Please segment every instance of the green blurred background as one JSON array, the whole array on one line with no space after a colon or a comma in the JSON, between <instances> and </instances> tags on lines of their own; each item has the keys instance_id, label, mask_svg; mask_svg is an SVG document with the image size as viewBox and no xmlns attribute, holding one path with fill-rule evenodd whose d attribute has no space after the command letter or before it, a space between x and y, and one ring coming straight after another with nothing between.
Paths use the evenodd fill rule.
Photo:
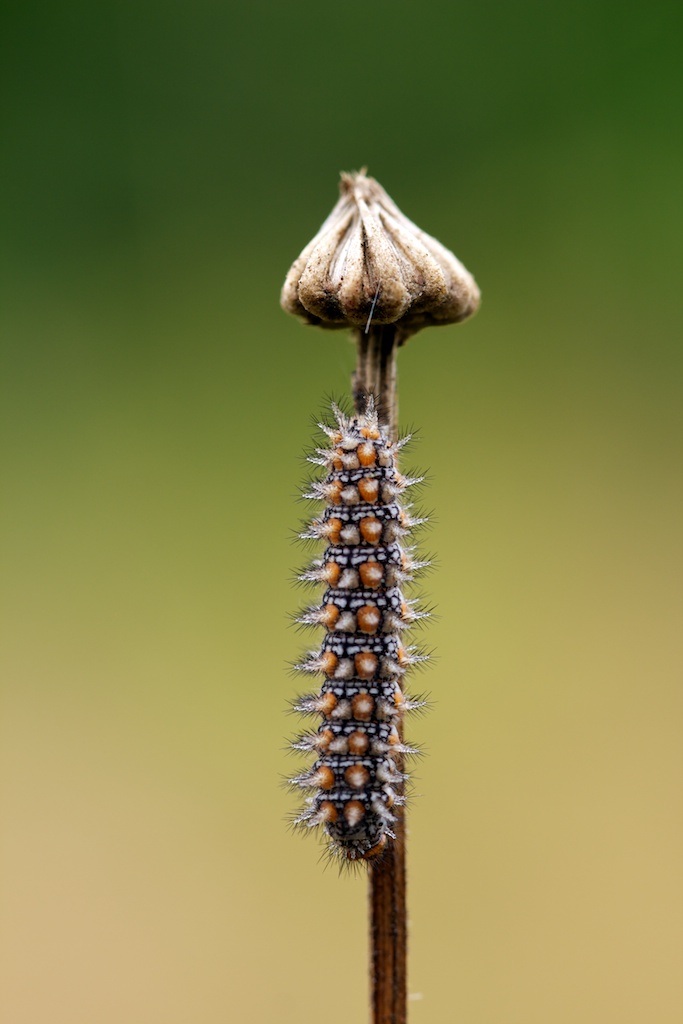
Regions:
<instances>
[{"instance_id":1,"label":"green blurred background","mask_svg":"<svg viewBox=\"0 0 683 1024\"><path fill-rule=\"evenodd\" d=\"M402 2L105 3L14 4L5 9L2 191L3 657L2 1024L291 1024L366 1020L365 882L323 868L316 845L287 834L284 738L297 727L282 711L299 686L285 671L302 646L286 619L302 600L289 581L305 555L290 542L303 510L295 499L312 421L328 394L345 394L354 353L345 335L306 329L280 312L277 298L285 271L336 201L338 171L367 165L406 214L454 250L483 287L483 310L466 326L425 331L410 342L400 361L402 421L421 433L412 456L432 479L423 499L436 515L426 546L439 560L424 589L440 613L425 638L439 659L421 680L436 706L409 731L425 747L410 818L411 991L413 1024L678 1024L683 1014L683 827L681 819L681 450L680 251L679 14L674 3Z\"/></svg>"}]
</instances>

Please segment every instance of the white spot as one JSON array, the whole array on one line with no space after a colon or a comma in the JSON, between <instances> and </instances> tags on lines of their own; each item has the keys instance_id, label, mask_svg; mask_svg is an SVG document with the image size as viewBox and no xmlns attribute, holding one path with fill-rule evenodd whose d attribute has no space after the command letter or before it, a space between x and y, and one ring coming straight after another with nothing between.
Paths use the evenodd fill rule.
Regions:
<instances>
[{"instance_id":1,"label":"white spot","mask_svg":"<svg viewBox=\"0 0 683 1024\"><path fill-rule=\"evenodd\" d=\"M359 585L359 576L357 571L353 569L347 568L342 572L337 586L341 589L356 589Z\"/></svg>"}]
</instances>

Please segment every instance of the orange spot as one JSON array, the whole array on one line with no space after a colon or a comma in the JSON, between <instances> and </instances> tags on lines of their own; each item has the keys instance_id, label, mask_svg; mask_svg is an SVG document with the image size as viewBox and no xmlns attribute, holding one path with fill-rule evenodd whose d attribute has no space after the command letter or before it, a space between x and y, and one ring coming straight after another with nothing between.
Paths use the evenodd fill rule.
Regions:
<instances>
[{"instance_id":1,"label":"orange spot","mask_svg":"<svg viewBox=\"0 0 683 1024\"><path fill-rule=\"evenodd\" d=\"M349 735L348 740L348 749L351 754L359 756L365 754L369 746L369 740L367 734L359 729Z\"/></svg>"},{"instance_id":2,"label":"orange spot","mask_svg":"<svg viewBox=\"0 0 683 1024\"><path fill-rule=\"evenodd\" d=\"M333 587L338 583L341 573L341 568L336 562L329 562L325 564L322 574L322 579Z\"/></svg>"},{"instance_id":3,"label":"orange spot","mask_svg":"<svg viewBox=\"0 0 683 1024\"><path fill-rule=\"evenodd\" d=\"M320 669L324 673L329 676L333 675L338 665L338 656L331 651L325 651L321 656L319 660Z\"/></svg>"},{"instance_id":4,"label":"orange spot","mask_svg":"<svg viewBox=\"0 0 683 1024\"><path fill-rule=\"evenodd\" d=\"M340 610L335 604L327 604L321 609L319 622L328 629L332 629L339 619L340 614Z\"/></svg>"},{"instance_id":5,"label":"orange spot","mask_svg":"<svg viewBox=\"0 0 683 1024\"><path fill-rule=\"evenodd\" d=\"M325 716L329 716L337 705L337 697L331 692L327 692L322 694L319 700L317 710Z\"/></svg>"},{"instance_id":6,"label":"orange spot","mask_svg":"<svg viewBox=\"0 0 683 1024\"><path fill-rule=\"evenodd\" d=\"M319 817L322 822L334 822L337 820L338 814L336 807L331 801L326 800L321 802L319 809Z\"/></svg>"},{"instance_id":7,"label":"orange spot","mask_svg":"<svg viewBox=\"0 0 683 1024\"><path fill-rule=\"evenodd\" d=\"M343 470L343 463L340 457L335 457L332 461L333 468L338 471Z\"/></svg>"},{"instance_id":8,"label":"orange spot","mask_svg":"<svg viewBox=\"0 0 683 1024\"><path fill-rule=\"evenodd\" d=\"M359 678L365 680L369 680L373 679L377 670L378 662L378 656L371 652L366 651L358 653L354 657L355 670Z\"/></svg>"},{"instance_id":9,"label":"orange spot","mask_svg":"<svg viewBox=\"0 0 683 1024\"><path fill-rule=\"evenodd\" d=\"M357 450L357 453L360 464L364 467L369 467L374 465L376 461L376 451L374 445L366 441L360 444Z\"/></svg>"},{"instance_id":10,"label":"orange spot","mask_svg":"<svg viewBox=\"0 0 683 1024\"><path fill-rule=\"evenodd\" d=\"M408 655L405 649L400 645L397 652L397 660L399 665L402 666L406 665L408 661Z\"/></svg>"},{"instance_id":11,"label":"orange spot","mask_svg":"<svg viewBox=\"0 0 683 1024\"><path fill-rule=\"evenodd\" d=\"M335 480L330 483L327 488L327 497L331 504L337 505L341 504L341 494L344 485L341 480Z\"/></svg>"},{"instance_id":12,"label":"orange spot","mask_svg":"<svg viewBox=\"0 0 683 1024\"><path fill-rule=\"evenodd\" d=\"M361 821L365 814L365 808L362 802L356 800L352 800L347 802L344 808L344 816L348 824L353 827Z\"/></svg>"},{"instance_id":13,"label":"orange spot","mask_svg":"<svg viewBox=\"0 0 683 1024\"><path fill-rule=\"evenodd\" d=\"M357 623L360 631L367 634L375 634L381 620L381 612L376 606L370 605L365 605L358 610L357 617Z\"/></svg>"},{"instance_id":14,"label":"orange spot","mask_svg":"<svg viewBox=\"0 0 683 1024\"><path fill-rule=\"evenodd\" d=\"M342 521L338 518L334 517L329 519L328 519L325 525L325 533L332 544L338 544L340 540L340 532L342 528Z\"/></svg>"},{"instance_id":15,"label":"orange spot","mask_svg":"<svg viewBox=\"0 0 683 1024\"><path fill-rule=\"evenodd\" d=\"M384 573L382 565L375 561L368 561L360 565L358 570L362 582L364 586L373 589L379 587L382 581Z\"/></svg>"},{"instance_id":16,"label":"orange spot","mask_svg":"<svg viewBox=\"0 0 683 1024\"><path fill-rule=\"evenodd\" d=\"M401 743L401 739L399 735L398 731L394 725L391 730L388 739L389 744L393 746Z\"/></svg>"},{"instance_id":17,"label":"orange spot","mask_svg":"<svg viewBox=\"0 0 683 1024\"><path fill-rule=\"evenodd\" d=\"M334 431L330 436L331 445L335 446L340 444L343 438L342 432L338 431Z\"/></svg>"},{"instance_id":18,"label":"orange spot","mask_svg":"<svg viewBox=\"0 0 683 1024\"><path fill-rule=\"evenodd\" d=\"M385 793L385 798L384 802L387 808L390 808L394 806L395 800L393 793Z\"/></svg>"},{"instance_id":19,"label":"orange spot","mask_svg":"<svg viewBox=\"0 0 683 1024\"><path fill-rule=\"evenodd\" d=\"M316 786L324 790L329 790L334 786L335 780L334 772L327 766L321 766L314 774L311 778L311 782Z\"/></svg>"},{"instance_id":20,"label":"orange spot","mask_svg":"<svg viewBox=\"0 0 683 1024\"><path fill-rule=\"evenodd\" d=\"M326 751L334 737L334 734L332 730L328 728L323 728L318 734L315 741L315 746L317 750Z\"/></svg>"},{"instance_id":21,"label":"orange spot","mask_svg":"<svg viewBox=\"0 0 683 1024\"><path fill-rule=\"evenodd\" d=\"M364 477L357 482L358 490L363 500L370 503L376 502L379 495L379 480L369 477Z\"/></svg>"},{"instance_id":22,"label":"orange spot","mask_svg":"<svg viewBox=\"0 0 683 1024\"><path fill-rule=\"evenodd\" d=\"M363 764L354 764L345 769L344 776L347 783L351 788L358 789L362 789L367 783L369 779L369 771Z\"/></svg>"},{"instance_id":23,"label":"orange spot","mask_svg":"<svg viewBox=\"0 0 683 1024\"><path fill-rule=\"evenodd\" d=\"M377 844L365 853L363 855L363 859L371 859L381 854L386 847L387 839L386 835L382 835L382 836Z\"/></svg>"},{"instance_id":24,"label":"orange spot","mask_svg":"<svg viewBox=\"0 0 683 1024\"><path fill-rule=\"evenodd\" d=\"M359 526L360 532L364 540L372 544L377 543L380 539L382 532L382 522L373 516L367 516L360 521Z\"/></svg>"},{"instance_id":25,"label":"orange spot","mask_svg":"<svg viewBox=\"0 0 683 1024\"><path fill-rule=\"evenodd\" d=\"M398 687L395 691L393 696L394 702L397 707L402 707L405 702L405 698L401 690Z\"/></svg>"},{"instance_id":26,"label":"orange spot","mask_svg":"<svg viewBox=\"0 0 683 1024\"><path fill-rule=\"evenodd\" d=\"M408 604L404 601L401 605L401 615L402 621L406 622L411 621L411 612Z\"/></svg>"},{"instance_id":27,"label":"orange spot","mask_svg":"<svg viewBox=\"0 0 683 1024\"><path fill-rule=\"evenodd\" d=\"M352 698L351 703L351 707L353 718L358 721L369 721L372 717L374 710L374 698L370 695L366 693L359 693Z\"/></svg>"},{"instance_id":28,"label":"orange spot","mask_svg":"<svg viewBox=\"0 0 683 1024\"><path fill-rule=\"evenodd\" d=\"M361 428L360 433L364 438L378 440L380 437L380 432L375 428L363 427L365 428Z\"/></svg>"}]
</instances>

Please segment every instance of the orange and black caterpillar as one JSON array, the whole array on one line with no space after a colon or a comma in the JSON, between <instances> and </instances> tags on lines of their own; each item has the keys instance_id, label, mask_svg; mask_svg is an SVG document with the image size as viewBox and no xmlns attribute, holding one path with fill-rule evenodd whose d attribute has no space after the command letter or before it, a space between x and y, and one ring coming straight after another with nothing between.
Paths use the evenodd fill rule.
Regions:
<instances>
[{"instance_id":1,"label":"orange and black caterpillar","mask_svg":"<svg viewBox=\"0 0 683 1024\"><path fill-rule=\"evenodd\" d=\"M302 697L294 706L297 712L321 717L318 728L299 737L292 746L316 754L315 764L290 781L307 792L303 810L295 820L302 828L324 827L331 851L350 861L368 860L380 854L393 836L394 808L404 802L405 777L403 766L405 755L415 752L403 743L403 715L420 704L404 693L404 678L409 665L427 659L402 643L402 633L424 614L403 596L402 588L425 563L416 562L403 542L412 528L425 520L411 517L400 496L419 480L403 477L397 469L397 453L409 438L394 443L378 419L372 397L367 399L364 413L348 417L335 408L336 425L322 427L329 439L329 447L318 449L311 461L328 470L323 480L313 483L304 497L325 502L325 507L300 536L305 539L323 539L327 546L321 559L314 561L299 579L327 585L321 603L301 613L299 623L322 626L326 631L320 650L311 652L297 669L324 676L320 692Z\"/></svg>"}]
</instances>

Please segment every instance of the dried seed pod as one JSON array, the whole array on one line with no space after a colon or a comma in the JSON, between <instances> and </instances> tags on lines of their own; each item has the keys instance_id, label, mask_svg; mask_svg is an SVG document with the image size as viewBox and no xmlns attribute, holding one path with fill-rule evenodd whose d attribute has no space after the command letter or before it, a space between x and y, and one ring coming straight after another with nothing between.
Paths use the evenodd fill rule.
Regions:
<instances>
[{"instance_id":1,"label":"dried seed pod","mask_svg":"<svg viewBox=\"0 0 683 1024\"><path fill-rule=\"evenodd\" d=\"M281 295L282 308L309 323L332 328L364 327L371 322L378 325L395 324L400 343L424 326L460 322L476 312L480 299L479 290L472 276L450 251L404 216L377 181L361 172L341 175L341 197L322 227L292 266L286 278Z\"/></svg>"}]
</instances>

